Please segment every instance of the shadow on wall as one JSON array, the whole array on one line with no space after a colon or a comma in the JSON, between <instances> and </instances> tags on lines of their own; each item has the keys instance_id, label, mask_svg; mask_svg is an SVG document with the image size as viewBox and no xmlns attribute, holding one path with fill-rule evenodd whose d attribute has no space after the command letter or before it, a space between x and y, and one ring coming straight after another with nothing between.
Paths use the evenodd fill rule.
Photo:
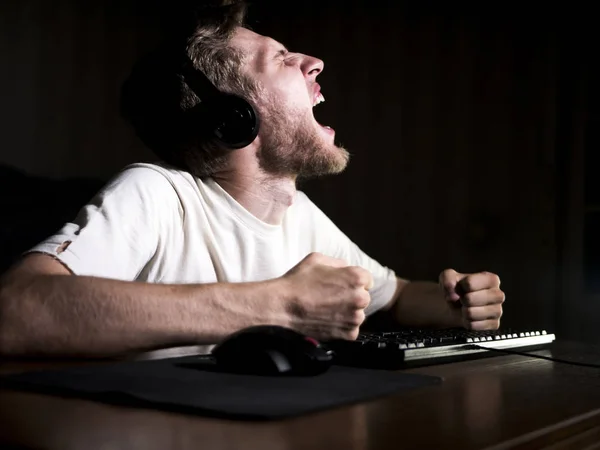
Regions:
<instances>
[{"instance_id":1,"label":"shadow on wall","mask_svg":"<svg viewBox=\"0 0 600 450\"><path fill-rule=\"evenodd\" d=\"M104 183L104 180L85 178L54 179L45 177L33 176L9 166L0 165L0 209L2 213L2 219L0 223L0 273L4 272L23 252L55 232L67 222L73 220L81 207L91 199Z\"/></svg>"}]
</instances>

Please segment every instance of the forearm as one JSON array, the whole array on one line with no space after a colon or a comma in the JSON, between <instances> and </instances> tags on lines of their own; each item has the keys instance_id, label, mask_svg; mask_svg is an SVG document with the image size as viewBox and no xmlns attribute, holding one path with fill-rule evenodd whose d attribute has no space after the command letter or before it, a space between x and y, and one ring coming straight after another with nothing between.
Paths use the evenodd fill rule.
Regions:
<instances>
[{"instance_id":1,"label":"forearm","mask_svg":"<svg viewBox=\"0 0 600 450\"><path fill-rule=\"evenodd\" d=\"M421 281L417 281L407 282L403 280L399 280L396 298L390 311L395 321L399 324L404 326L419 327L429 327L440 328L457 327L461 325L460 316L460 311L452 304L446 300L438 284L433 282Z\"/></svg>"},{"instance_id":2,"label":"forearm","mask_svg":"<svg viewBox=\"0 0 600 450\"><path fill-rule=\"evenodd\" d=\"M103 357L172 346L216 343L235 330L259 323L285 323L285 311L278 304L279 289L276 280L258 283L219 283L200 285L167 285L130 282L70 275L33 275L16 283L8 283L0 292L0 352L5 355L49 355Z\"/></svg>"}]
</instances>

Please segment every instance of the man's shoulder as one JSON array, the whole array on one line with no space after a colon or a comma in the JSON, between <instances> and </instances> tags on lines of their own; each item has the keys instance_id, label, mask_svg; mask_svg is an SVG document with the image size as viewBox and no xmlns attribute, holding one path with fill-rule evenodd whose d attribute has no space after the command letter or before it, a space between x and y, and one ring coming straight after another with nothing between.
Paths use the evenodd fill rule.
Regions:
<instances>
[{"instance_id":1,"label":"man's shoulder","mask_svg":"<svg viewBox=\"0 0 600 450\"><path fill-rule=\"evenodd\" d=\"M166 208L168 204L181 209L184 199L191 198L194 194L194 179L189 173L158 163L140 163L128 164L114 175L92 199L90 203L107 205L126 204L135 207L142 205L162 205L161 208Z\"/></svg>"},{"instance_id":2,"label":"man's shoulder","mask_svg":"<svg viewBox=\"0 0 600 450\"><path fill-rule=\"evenodd\" d=\"M127 165L119 172L115 178L119 178L119 177L128 179L130 178L142 180L147 179L151 180L163 178L167 180L171 180L175 182L179 182L193 178L189 173L175 168L166 164L160 163L139 162Z\"/></svg>"},{"instance_id":3,"label":"man's shoulder","mask_svg":"<svg viewBox=\"0 0 600 450\"><path fill-rule=\"evenodd\" d=\"M193 177L187 172L176 169L165 164L139 162L141 163L133 163L126 166L116 174L112 178L106 185L105 190L112 191L118 189L144 191L156 193L160 191L178 191L187 185L194 185Z\"/></svg>"}]
</instances>

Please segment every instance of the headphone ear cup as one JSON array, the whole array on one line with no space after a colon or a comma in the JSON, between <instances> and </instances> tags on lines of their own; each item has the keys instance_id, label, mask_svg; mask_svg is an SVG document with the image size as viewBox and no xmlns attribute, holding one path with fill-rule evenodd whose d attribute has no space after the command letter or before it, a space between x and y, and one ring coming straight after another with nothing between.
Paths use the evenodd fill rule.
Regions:
<instances>
[{"instance_id":1,"label":"headphone ear cup","mask_svg":"<svg viewBox=\"0 0 600 450\"><path fill-rule=\"evenodd\" d=\"M259 119L253 106L243 98L233 95L225 94L218 97L214 105L210 109L210 114L214 114L212 132L215 138L229 148L236 149L242 148L252 143L258 134L259 128Z\"/></svg>"}]
</instances>

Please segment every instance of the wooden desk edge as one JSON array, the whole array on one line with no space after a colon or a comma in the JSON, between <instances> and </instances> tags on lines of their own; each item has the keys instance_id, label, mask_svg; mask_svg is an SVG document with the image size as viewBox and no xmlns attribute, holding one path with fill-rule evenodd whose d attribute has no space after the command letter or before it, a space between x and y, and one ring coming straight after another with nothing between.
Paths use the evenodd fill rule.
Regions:
<instances>
[{"instance_id":1,"label":"wooden desk edge","mask_svg":"<svg viewBox=\"0 0 600 450\"><path fill-rule=\"evenodd\" d=\"M552 445L557 445L561 441L588 431L595 428L600 427L600 408L541 429L533 431L491 447L486 447L487 450L522 449L533 448L537 449Z\"/></svg>"}]
</instances>

